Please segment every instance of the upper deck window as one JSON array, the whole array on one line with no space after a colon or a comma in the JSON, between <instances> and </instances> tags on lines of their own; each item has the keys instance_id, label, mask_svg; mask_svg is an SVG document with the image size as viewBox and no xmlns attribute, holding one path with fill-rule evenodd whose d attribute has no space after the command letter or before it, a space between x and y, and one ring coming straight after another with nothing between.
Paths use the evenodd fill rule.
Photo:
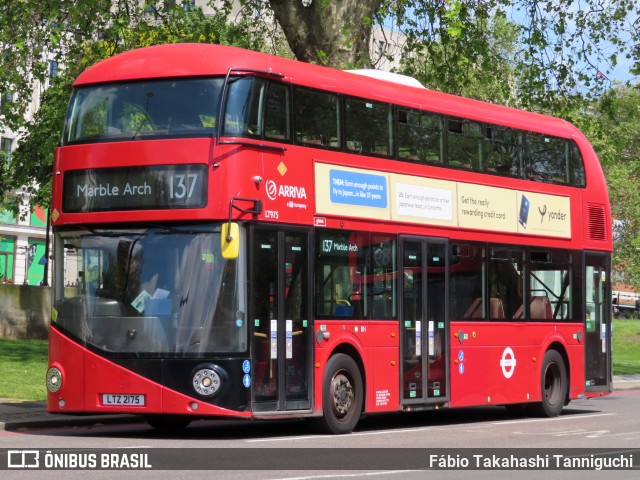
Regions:
<instances>
[{"instance_id":1,"label":"upper deck window","mask_svg":"<svg viewBox=\"0 0 640 480\"><path fill-rule=\"evenodd\" d=\"M244 77L234 77L229 80L228 93L226 99L223 130L223 135L241 137L256 138L287 142L291 140L290 90L288 85L260 77L246 76Z\"/></svg>"},{"instance_id":2,"label":"upper deck window","mask_svg":"<svg viewBox=\"0 0 640 480\"><path fill-rule=\"evenodd\" d=\"M398 109L396 126L397 130L398 157L404 160L420 163L442 163L443 159L442 144L442 122L440 116L426 112L421 112L417 110Z\"/></svg>"},{"instance_id":3,"label":"upper deck window","mask_svg":"<svg viewBox=\"0 0 640 480\"><path fill-rule=\"evenodd\" d=\"M294 116L296 131L296 142L313 146L337 148L340 144L338 128L339 122L339 98L336 94L303 88L298 88L295 93Z\"/></svg>"},{"instance_id":4,"label":"upper deck window","mask_svg":"<svg viewBox=\"0 0 640 480\"><path fill-rule=\"evenodd\" d=\"M575 142L570 142L571 158L571 184L575 186L581 187L585 187L586 185L584 166L584 164L579 148Z\"/></svg>"},{"instance_id":5,"label":"upper deck window","mask_svg":"<svg viewBox=\"0 0 640 480\"><path fill-rule=\"evenodd\" d=\"M197 79L178 79L93 85L76 89L72 98L63 140L65 144L146 139L152 138L197 137L213 135L215 130L221 91L223 82L223 78L199 78Z\"/></svg>"},{"instance_id":6,"label":"upper deck window","mask_svg":"<svg viewBox=\"0 0 640 480\"><path fill-rule=\"evenodd\" d=\"M450 119L448 123L447 142L447 159L450 166L473 169L479 171L483 170L483 165L488 149L488 142L483 132L483 126L479 123L464 120Z\"/></svg>"},{"instance_id":7,"label":"upper deck window","mask_svg":"<svg viewBox=\"0 0 640 480\"><path fill-rule=\"evenodd\" d=\"M264 101L264 94L266 83L266 79L248 76L231 78L229 82L225 116L223 130L223 135L234 136L261 136L262 126L261 112Z\"/></svg>"},{"instance_id":8,"label":"upper deck window","mask_svg":"<svg viewBox=\"0 0 640 480\"><path fill-rule=\"evenodd\" d=\"M486 127L486 135L489 140L490 147L487 151L485 163L485 168L487 172L518 177L523 175L522 161L524 150L523 151L522 133L517 130L504 127L490 125Z\"/></svg>"},{"instance_id":9,"label":"upper deck window","mask_svg":"<svg viewBox=\"0 0 640 480\"><path fill-rule=\"evenodd\" d=\"M564 184L568 183L569 172L568 167L569 150L570 146L568 141L564 139L533 133L527 135L527 142L529 161L529 175L532 180L553 183L557 183Z\"/></svg>"},{"instance_id":10,"label":"upper deck window","mask_svg":"<svg viewBox=\"0 0 640 480\"><path fill-rule=\"evenodd\" d=\"M346 98L345 103L345 126L346 148L349 152L389 156L391 152L390 137L390 108L388 104L355 98Z\"/></svg>"}]
</instances>

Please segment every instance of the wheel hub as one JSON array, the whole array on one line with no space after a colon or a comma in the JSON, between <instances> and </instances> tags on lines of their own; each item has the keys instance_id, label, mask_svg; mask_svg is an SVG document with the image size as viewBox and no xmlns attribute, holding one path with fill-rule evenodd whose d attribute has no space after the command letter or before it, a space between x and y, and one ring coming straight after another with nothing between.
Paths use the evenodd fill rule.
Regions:
<instances>
[{"instance_id":1,"label":"wheel hub","mask_svg":"<svg viewBox=\"0 0 640 480\"><path fill-rule=\"evenodd\" d=\"M345 416L354 404L354 394L353 387L348 379L343 375L339 374L334 377L333 386L334 411L340 416Z\"/></svg>"}]
</instances>

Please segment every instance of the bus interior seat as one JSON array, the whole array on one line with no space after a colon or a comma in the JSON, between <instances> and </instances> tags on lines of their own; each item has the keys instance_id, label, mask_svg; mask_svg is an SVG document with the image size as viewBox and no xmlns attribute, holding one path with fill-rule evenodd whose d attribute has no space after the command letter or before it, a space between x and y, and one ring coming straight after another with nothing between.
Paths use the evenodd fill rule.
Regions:
<instances>
[{"instance_id":1,"label":"bus interior seat","mask_svg":"<svg viewBox=\"0 0 640 480\"><path fill-rule=\"evenodd\" d=\"M489 318L498 319L505 319L504 307L502 301L496 297L491 297L489 304ZM464 315L464 318L483 318L482 299L478 296L473 302Z\"/></svg>"},{"instance_id":2,"label":"bus interior seat","mask_svg":"<svg viewBox=\"0 0 640 480\"><path fill-rule=\"evenodd\" d=\"M482 318L482 298L478 297L472 303L465 313L464 316L465 319L470 318Z\"/></svg>"},{"instance_id":3,"label":"bus interior seat","mask_svg":"<svg viewBox=\"0 0 640 480\"><path fill-rule=\"evenodd\" d=\"M336 295L334 301L335 302L334 315L342 317L353 317L353 308L350 303L347 299L343 297L342 292L341 285L336 285L335 288Z\"/></svg>"},{"instance_id":4,"label":"bus interior seat","mask_svg":"<svg viewBox=\"0 0 640 480\"><path fill-rule=\"evenodd\" d=\"M531 298L530 307L530 318L537 320L550 320L552 317L552 313L551 304L549 300L546 296L535 296Z\"/></svg>"},{"instance_id":5,"label":"bus interior seat","mask_svg":"<svg viewBox=\"0 0 640 480\"><path fill-rule=\"evenodd\" d=\"M545 296L533 296L530 301L529 314L529 318L533 320L550 320L552 317L552 312L550 300ZM523 308L521 304L513 316L513 319L520 319L524 317Z\"/></svg>"},{"instance_id":6,"label":"bus interior seat","mask_svg":"<svg viewBox=\"0 0 640 480\"><path fill-rule=\"evenodd\" d=\"M353 317L353 315L354 307L350 305L343 305L337 304L334 310L334 315L337 317Z\"/></svg>"},{"instance_id":7,"label":"bus interior seat","mask_svg":"<svg viewBox=\"0 0 640 480\"><path fill-rule=\"evenodd\" d=\"M490 318L497 319L505 319L504 307L502 301L496 297L492 297L490 300Z\"/></svg>"}]
</instances>

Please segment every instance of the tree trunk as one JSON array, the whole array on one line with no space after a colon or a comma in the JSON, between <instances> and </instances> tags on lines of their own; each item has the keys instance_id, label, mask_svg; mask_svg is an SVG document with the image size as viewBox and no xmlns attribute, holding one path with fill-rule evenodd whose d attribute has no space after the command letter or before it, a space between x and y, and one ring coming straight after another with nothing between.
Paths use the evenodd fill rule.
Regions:
<instances>
[{"instance_id":1,"label":"tree trunk","mask_svg":"<svg viewBox=\"0 0 640 480\"><path fill-rule=\"evenodd\" d=\"M370 67L370 40L374 14L383 0L270 0L269 2L277 20L283 31L291 49L298 60L317 63L337 68L354 67Z\"/></svg>"}]
</instances>

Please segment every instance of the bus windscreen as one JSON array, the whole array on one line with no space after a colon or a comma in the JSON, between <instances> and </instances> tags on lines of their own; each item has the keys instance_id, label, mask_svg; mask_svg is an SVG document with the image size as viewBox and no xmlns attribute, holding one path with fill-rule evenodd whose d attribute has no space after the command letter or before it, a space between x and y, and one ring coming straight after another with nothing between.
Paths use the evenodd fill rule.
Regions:
<instances>
[{"instance_id":1,"label":"bus windscreen","mask_svg":"<svg viewBox=\"0 0 640 480\"><path fill-rule=\"evenodd\" d=\"M215 130L221 92L224 78L191 78L187 79L156 80L94 85L76 88L70 106L70 114L63 139L65 144L134 140L156 138L211 136Z\"/></svg>"}]
</instances>

